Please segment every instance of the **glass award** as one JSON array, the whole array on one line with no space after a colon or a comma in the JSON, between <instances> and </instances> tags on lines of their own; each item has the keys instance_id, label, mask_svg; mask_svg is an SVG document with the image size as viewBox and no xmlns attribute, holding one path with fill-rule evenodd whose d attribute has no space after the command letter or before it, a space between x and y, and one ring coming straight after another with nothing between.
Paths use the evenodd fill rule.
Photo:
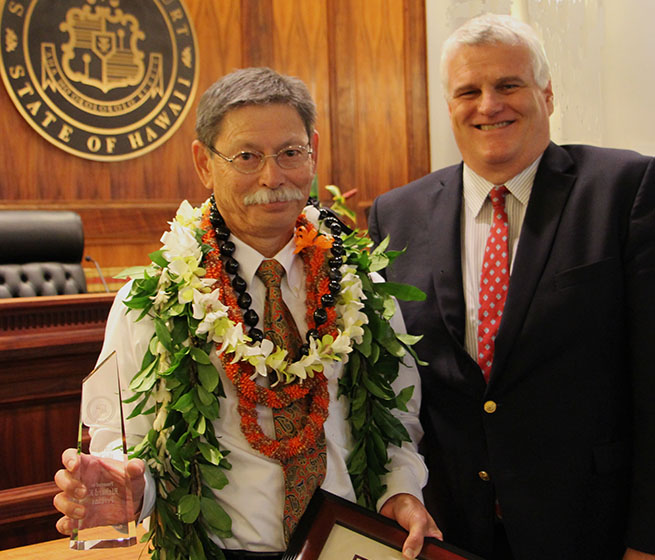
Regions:
<instances>
[{"instance_id":1,"label":"glass award","mask_svg":"<svg viewBox=\"0 0 655 560\"><path fill-rule=\"evenodd\" d=\"M137 543L132 490L127 473L128 459L122 403L123 399L119 375L117 355L114 351L83 380L78 441L78 453L81 463L74 476L84 484L87 490L86 497L77 501L85 507L85 517L77 521L70 538L70 548L76 550L86 550L132 546ZM90 434L95 434L92 445Z\"/></svg>"}]
</instances>

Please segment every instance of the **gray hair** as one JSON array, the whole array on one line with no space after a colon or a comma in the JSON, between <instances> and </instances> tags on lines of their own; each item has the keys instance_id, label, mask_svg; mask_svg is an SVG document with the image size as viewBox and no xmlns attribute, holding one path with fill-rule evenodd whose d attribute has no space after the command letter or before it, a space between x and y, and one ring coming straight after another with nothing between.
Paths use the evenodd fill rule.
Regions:
<instances>
[{"instance_id":1,"label":"gray hair","mask_svg":"<svg viewBox=\"0 0 655 560\"><path fill-rule=\"evenodd\" d=\"M280 74L268 67L240 69L224 76L210 86L201 97L197 108L196 119L196 132L198 139L206 145L211 146L219 133L222 120L229 111L238 107L249 105L262 105L278 103L289 105L297 111L306 129L310 140L313 134L316 118L316 107L307 87L300 79Z\"/></svg>"},{"instance_id":2,"label":"gray hair","mask_svg":"<svg viewBox=\"0 0 655 560\"><path fill-rule=\"evenodd\" d=\"M533 76L538 87L542 89L546 87L550 78L549 63L544 48L532 27L510 16L489 13L474 18L468 21L452 33L444 43L442 49L440 70L442 83L447 97L448 83L448 64L458 48L464 45L472 46L497 44L510 45L523 45L528 48L532 62Z\"/></svg>"}]
</instances>

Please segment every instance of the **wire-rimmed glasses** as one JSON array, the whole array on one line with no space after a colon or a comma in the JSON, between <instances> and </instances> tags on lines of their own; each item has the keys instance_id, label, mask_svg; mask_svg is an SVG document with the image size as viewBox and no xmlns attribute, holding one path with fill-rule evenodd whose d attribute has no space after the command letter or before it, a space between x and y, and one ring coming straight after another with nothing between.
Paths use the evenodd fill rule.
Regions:
<instances>
[{"instance_id":1,"label":"wire-rimmed glasses","mask_svg":"<svg viewBox=\"0 0 655 560\"><path fill-rule=\"evenodd\" d=\"M209 150L233 166L239 173L250 174L258 172L264 167L267 158L274 158L278 166L283 169L296 169L304 165L308 160L313 151L311 147L296 145L286 147L274 154L266 155L256 151L242 151L230 157L226 156L210 145L207 145Z\"/></svg>"}]
</instances>

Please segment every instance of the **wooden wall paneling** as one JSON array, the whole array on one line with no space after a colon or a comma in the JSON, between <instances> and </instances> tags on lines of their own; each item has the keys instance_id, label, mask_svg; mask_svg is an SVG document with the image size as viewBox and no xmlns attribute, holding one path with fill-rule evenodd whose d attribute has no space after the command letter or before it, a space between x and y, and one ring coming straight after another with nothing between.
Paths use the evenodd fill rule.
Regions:
<instances>
[{"instance_id":1,"label":"wooden wall paneling","mask_svg":"<svg viewBox=\"0 0 655 560\"><path fill-rule=\"evenodd\" d=\"M330 199L330 195L322 187L331 183L332 169L330 114L330 93L327 27L327 8L325 0L308 3L303 0L276 0L273 4L273 17L275 33L273 39L273 67L286 74L299 77L307 86L316 104L317 110L317 119L316 128L319 133L318 172L319 197L323 200Z\"/></svg>"},{"instance_id":2,"label":"wooden wall paneling","mask_svg":"<svg viewBox=\"0 0 655 560\"><path fill-rule=\"evenodd\" d=\"M330 149L332 156L332 180L343 192L358 187L356 179L356 170L358 163L356 159L357 148L356 131L359 125L357 118L357 97L354 85L357 78L357 70L355 56L357 38L354 33L354 14L347 8L348 0L327 1L328 12L327 33L328 41L330 104L330 117L331 139Z\"/></svg>"},{"instance_id":3,"label":"wooden wall paneling","mask_svg":"<svg viewBox=\"0 0 655 560\"><path fill-rule=\"evenodd\" d=\"M241 17L240 24L242 36L242 67L259 66L265 66L274 67L273 37L276 32L273 16L273 0L241 0Z\"/></svg>"},{"instance_id":4,"label":"wooden wall paneling","mask_svg":"<svg viewBox=\"0 0 655 560\"><path fill-rule=\"evenodd\" d=\"M419 109L410 105L420 99L420 94L409 94L407 90L415 86L406 80L425 64L424 60L415 63L413 56L406 56L406 50L416 40L421 40L421 34L411 36L424 22L424 9L416 0L376 0L367 2L365 17L359 12L352 9L352 1L341 0L330 3L329 22L331 71L331 103L334 173L335 181L343 190L359 189L355 200L360 227L365 225L364 213L376 195L408 182L410 177L420 176L427 167L427 129L424 124L417 132L413 127ZM410 162L414 167L418 162L425 162L419 169L410 171ZM413 69L408 72L407 65L411 60ZM412 53L417 54L420 50L414 46ZM411 150L413 160L407 159Z\"/></svg>"},{"instance_id":5,"label":"wooden wall paneling","mask_svg":"<svg viewBox=\"0 0 655 560\"><path fill-rule=\"evenodd\" d=\"M190 157L190 144L194 137L194 115L198 97L215 79L236 68L251 65L267 65L305 80L317 103L319 116L317 126L320 134L319 185L335 183L345 191L357 187L358 195L351 202L359 206L360 214L376 195L426 173L429 166L425 72L425 14L422 0L318 0L311 2L304 0L186 0L187 9L195 26L198 48L199 78L196 99L180 128L164 145L138 158L114 163L87 161L62 151L39 136L17 112L3 87L0 93L0 169L0 208L80 208L84 223L88 251L104 267L115 269L143 263L146 254L159 246L159 237L180 201L185 198L196 204L208 196L197 177ZM330 197L322 190L323 200Z\"/></svg>"},{"instance_id":6,"label":"wooden wall paneling","mask_svg":"<svg viewBox=\"0 0 655 560\"><path fill-rule=\"evenodd\" d=\"M406 122L408 175L407 181L415 180L429 173L430 169L429 124L428 115L427 62L427 46L425 4L424 0L405 0L404 15L404 42L403 51L404 55L405 103L407 114Z\"/></svg>"}]
</instances>

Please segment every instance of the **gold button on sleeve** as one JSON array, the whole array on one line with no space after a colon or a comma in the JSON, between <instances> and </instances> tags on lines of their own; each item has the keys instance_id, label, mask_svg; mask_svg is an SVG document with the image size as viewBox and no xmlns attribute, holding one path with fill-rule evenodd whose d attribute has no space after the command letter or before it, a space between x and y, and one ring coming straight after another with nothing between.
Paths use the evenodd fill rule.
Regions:
<instances>
[{"instance_id":1,"label":"gold button on sleeve","mask_svg":"<svg viewBox=\"0 0 655 560\"><path fill-rule=\"evenodd\" d=\"M484 403L484 411L487 413L491 414L495 412L497 408L497 404L494 401L490 400Z\"/></svg>"},{"instance_id":2,"label":"gold button on sleeve","mask_svg":"<svg viewBox=\"0 0 655 560\"><path fill-rule=\"evenodd\" d=\"M483 470L478 472L478 475L481 480L486 482L490 481L490 477L489 473Z\"/></svg>"}]
</instances>

